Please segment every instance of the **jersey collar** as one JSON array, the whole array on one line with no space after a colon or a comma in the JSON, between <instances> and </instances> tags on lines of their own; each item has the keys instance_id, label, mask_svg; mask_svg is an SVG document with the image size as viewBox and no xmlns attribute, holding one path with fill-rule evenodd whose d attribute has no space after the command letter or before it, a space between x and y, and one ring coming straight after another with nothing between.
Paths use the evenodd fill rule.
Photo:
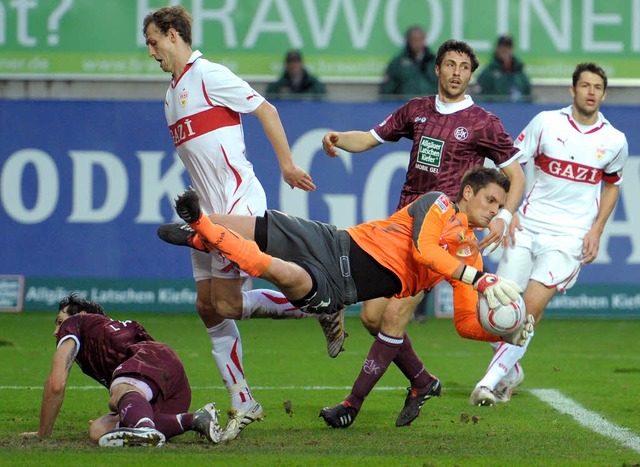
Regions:
<instances>
[{"instance_id":1,"label":"jersey collar","mask_svg":"<svg viewBox=\"0 0 640 467\"><path fill-rule=\"evenodd\" d=\"M198 50L194 51L193 51L187 62L187 63L181 75L177 79L173 78L171 83L172 87L175 87L180 80L187 72L191 67L196 60L202 56L202 53Z\"/></svg>"},{"instance_id":2,"label":"jersey collar","mask_svg":"<svg viewBox=\"0 0 640 467\"><path fill-rule=\"evenodd\" d=\"M560 110L561 113L565 114L571 126L579 132L585 134L590 134L595 132L599 130L604 126L609 123L608 121L601 112L598 112L598 118L597 122L593 125L589 126L582 125L575 121L572 117L572 113L573 107L570 105Z\"/></svg>"},{"instance_id":3,"label":"jersey collar","mask_svg":"<svg viewBox=\"0 0 640 467\"><path fill-rule=\"evenodd\" d=\"M187 63L187 65L189 65L193 63L197 59L202 56L202 53L198 50L194 50L196 51L193 51Z\"/></svg>"},{"instance_id":4,"label":"jersey collar","mask_svg":"<svg viewBox=\"0 0 640 467\"><path fill-rule=\"evenodd\" d=\"M463 100L459 102L451 103L445 103L439 98L439 94L435 96L436 110L441 114L448 115L471 107L475 103L470 95L465 95Z\"/></svg>"}]
</instances>

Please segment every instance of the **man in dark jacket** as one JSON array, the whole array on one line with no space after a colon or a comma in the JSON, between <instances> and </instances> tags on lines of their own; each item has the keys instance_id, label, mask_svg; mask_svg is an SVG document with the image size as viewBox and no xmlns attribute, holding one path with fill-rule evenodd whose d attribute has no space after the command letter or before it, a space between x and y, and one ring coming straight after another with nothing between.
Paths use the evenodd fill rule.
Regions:
<instances>
[{"instance_id":1,"label":"man in dark jacket","mask_svg":"<svg viewBox=\"0 0 640 467\"><path fill-rule=\"evenodd\" d=\"M524 64L513 54L513 39L508 35L504 35L499 37L492 62L483 70L478 78L478 83L479 93L483 96L483 100L501 101L506 102L510 101L515 102L527 102L531 100L531 88L529 79L524 70Z\"/></svg>"},{"instance_id":2,"label":"man in dark jacket","mask_svg":"<svg viewBox=\"0 0 640 467\"><path fill-rule=\"evenodd\" d=\"M275 82L268 85L266 92L269 99L287 98L321 98L325 95L326 91L325 85L305 68L301 52L297 50L290 50L285 57L285 68L281 77Z\"/></svg>"},{"instance_id":3,"label":"man in dark jacket","mask_svg":"<svg viewBox=\"0 0 640 467\"><path fill-rule=\"evenodd\" d=\"M405 34L405 46L401 53L394 58L389 64L380 87L380 93L383 98L398 98L407 99L412 97L432 95L437 93L438 87L438 81L435 71L435 56L426 44L426 34L423 28L419 26L411 26Z\"/></svg>"}]
</instances>

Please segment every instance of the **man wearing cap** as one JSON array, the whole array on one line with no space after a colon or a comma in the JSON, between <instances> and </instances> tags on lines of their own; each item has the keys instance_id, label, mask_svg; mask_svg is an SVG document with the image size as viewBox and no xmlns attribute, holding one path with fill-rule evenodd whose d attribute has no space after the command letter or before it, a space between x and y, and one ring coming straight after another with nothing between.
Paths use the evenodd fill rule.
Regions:
<instances>
[{"instance_id":1,"label":"man wearing cap","mask_svg":"<svg viewBox=\"0 0 640 467\"><path fill-rule=\"evenodd\" d=\"M268 85L266 93L269 99L288 98L320 98L326 94L325 85L305 68L301 52L295 49L287 52L285 57L284 70L280 78L276 81Z\"/></svg>"},{"instance_id":2,"label":"man wearing cap","mask_svg":"<svg viewBox=\"0 0 640 467\"><path fill-rule=\"evenodd\" d=\"M498 38L492 62L482 71L477 80L479 93L483 96L483 100L499 101L506 102L510 101L515 102L527 102L531 100L531 88L529 79L524 70L524 64L513 54L513 38L509 35L503 35Z\"/></svg>"}]
</instances>

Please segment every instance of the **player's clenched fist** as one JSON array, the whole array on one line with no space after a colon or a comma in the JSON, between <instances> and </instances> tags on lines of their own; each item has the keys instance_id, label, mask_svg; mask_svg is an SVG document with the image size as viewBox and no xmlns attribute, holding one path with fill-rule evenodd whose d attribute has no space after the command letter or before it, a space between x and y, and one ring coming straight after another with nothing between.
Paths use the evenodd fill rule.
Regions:
<instances>
[{"instance_id":1,"label":"player's clenched fist","mask_svg":"<svg viewBox=\"0 0 640 467\"><path fill-rule=\"evenodd\" d=\"M339 137L338 133L334 132L329 132L324 136L322 141L323 149L328 156L334 157L338 156L338 152L335 144L339 141Z\"/></svg>"}]
</instances>

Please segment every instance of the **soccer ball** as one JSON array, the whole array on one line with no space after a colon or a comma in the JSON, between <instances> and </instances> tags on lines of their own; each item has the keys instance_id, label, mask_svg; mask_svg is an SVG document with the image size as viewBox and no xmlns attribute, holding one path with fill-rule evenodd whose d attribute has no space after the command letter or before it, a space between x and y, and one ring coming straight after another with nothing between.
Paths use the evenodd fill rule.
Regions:
<instances>
[{"instance_id":1,"label":"soccer ball","mask_svg":"<svg viewBox=\"0 0 640 467\"><path fill-rule=\"evenodd\" d=\"M499 304L496 308L491 309L485 296L480 293L476 312L477 318L483 329L492 334L503 337L512 333L522 322L525 318L526 312L525 304L520 294L515 301L511 301L508 305Z\"/></svg>"}]
</instances>

